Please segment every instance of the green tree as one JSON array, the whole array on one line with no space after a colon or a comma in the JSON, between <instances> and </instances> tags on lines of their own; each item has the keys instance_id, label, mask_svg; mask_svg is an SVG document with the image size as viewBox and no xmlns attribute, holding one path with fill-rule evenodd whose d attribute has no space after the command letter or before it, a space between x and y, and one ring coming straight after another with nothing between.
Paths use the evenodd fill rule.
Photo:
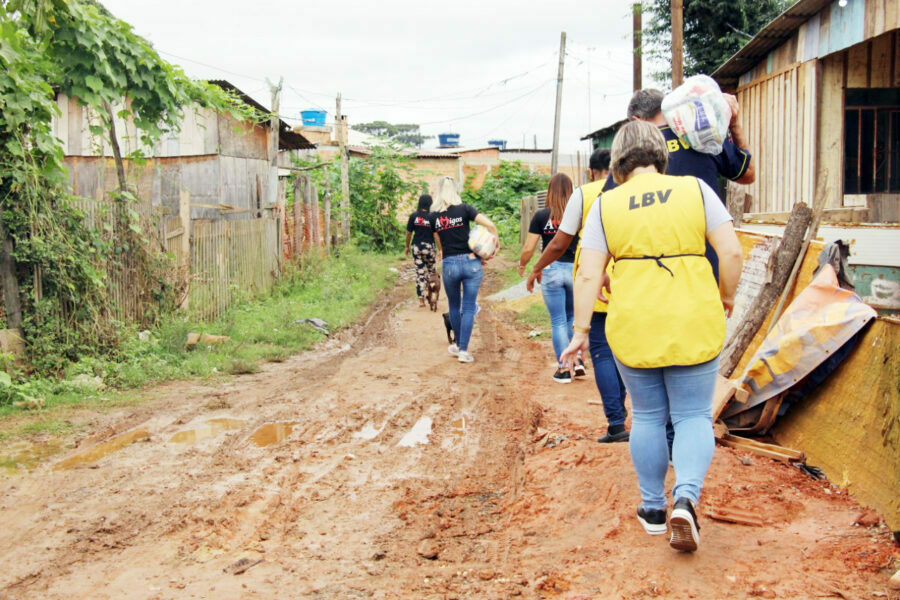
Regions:
<instances>
[{"instance_id":1,"label":"green tree","mask_svg":"<svg viewBox=\"0 0 900 600\"><path fill-rule=\"evenodd\" d=\"M420 126L415 124L392 124L385 121L374 121L372 122L359 124L352 127L357 130L378 137L396 142L400 144L417 147L421 147L425 140L434 136L427 136L420 133Z\"/></svg>"},{"instance_id":2,"label":"green tree","mask_svg":"<svg viewBox=\"0 0 900 600\"><path fill-rule=\"evenodd\" d=\"M127 201L134 198L125 191L114 208L118 225L105 233L88 229L84 216L68 194L61 148L52 133L52 119L58 112L54 97L57 90L96 110L101 120L94 133L112 133L112 105L122 104L119 116L131 118L140 129L144 142L151 144L164 131L176 128L185 107L194 103L248 118L251 113L240 101L216 88L187 78L182 71L163 61L147 41L134 34L131 27L91 0L0 0L0 155L0 217L4 259L14 261L10 288L20 291L23 330L33 367L46 372L60 369L66 361L97 352L113 351L117 344L117 329L109 317L105 274L125 257L146 256L147 241ZM124 191L124 170L120 168L120 186ZM160 290L149 290L156 297Z\"/></svg>"},{"instance_id":3,"label":"green tree","mask_svg":"<svg viewBox=\"0 0 900 600\"><path fill-rule=\"evenodd\" d=\"M531 171L518 161L501 161L499 166L491 171L480 188L474 189L474 176L468 177L465 183L462 196L463 201L472 205L485 214L498 226L502 244L507 245L517 245L520 225L520 199L547 189L550 176Z\"/></svg>"},{"instance_id":4,"label":"green tree","mask_svg":"<svg viewBox=\"0 0 900 600\"><path fill-rule=\"evenodd\" d=\"M414 206L416 197L427 190L427 185L414 175L410 159L402 153L397 145L390 143L384 146L373 147L369 155L362 157L351 157L349 161L349 173L351 217L351 237L354 244L364 250L383 252L400 250L403 246L403 232L398 213L400 206ZM320 196L324 194L326 177L331 190L340 190L340 179L339 168L310 170L307 174L317 186ZM305 167L314 165L315 161L293 159L296 166ZM332 198L332 206L336 205L336 198Z\"/></svg>"},{"instance_id":5,"label":"green tree","mask_svg":"<svg viewBox=\"0 0 900 600\"><path fill-rule=\"evenodd\" d=\"M683 0L684 40L684 76L712 73L791 3L787 0ZM649 15L644 30L644 50L651 59L670 64L671 60L671 0L645 0L643 4L645 14ZM665 68L657 77L664 81L669 80L671 71Z\"/></svg>"}]
</instances>

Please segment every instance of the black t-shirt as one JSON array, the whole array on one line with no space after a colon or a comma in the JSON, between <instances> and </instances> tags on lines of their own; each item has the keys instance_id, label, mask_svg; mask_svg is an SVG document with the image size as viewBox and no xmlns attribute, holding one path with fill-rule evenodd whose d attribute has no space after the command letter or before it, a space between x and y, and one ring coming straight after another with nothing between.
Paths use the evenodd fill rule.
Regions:
<instances>
[{"instance_id":1,"label":"black t-shirt","mask_svg":"<svg viewBox=\"0 0 900 600\"><path fill-rule=\"evenodd\" d=\"M556 234L558 230L558 224L554 225L550 217L551 212L549 207L537 211L531 221L529 228L529 233L540 235L542 240L542 249L546 249L547 246ZM576 234L565 253L558 260L558 262L569 263L574 263L575 255L579 238Z\"/></svg>"},{"instance_id":2,"label":"black t-shirt","mask_svg":"<svg viewBox=\"0 0 900 600\"><path fill-rule=\"evenodd\" d=\"M434 243L433 235L433 231L430 220L430 213L426 211L416 211L409 216L406 230L413 233L412 240L412 244Z\"/></svg>"},{"instance_id":3,"label":"black t-shirt","mask_svg":"<svg viewBox=\"0 0 900 600\"><path fill-rule=\"evenodd\" d=\"M446 211L438 213L431 213L429 218L432 227L439 236L444 257L470 253L471 251L468 245L468 238L470 230L470 224L479 213L473 206L463 203L462 204L450 206Z\"/></svg>"}]
</instances>

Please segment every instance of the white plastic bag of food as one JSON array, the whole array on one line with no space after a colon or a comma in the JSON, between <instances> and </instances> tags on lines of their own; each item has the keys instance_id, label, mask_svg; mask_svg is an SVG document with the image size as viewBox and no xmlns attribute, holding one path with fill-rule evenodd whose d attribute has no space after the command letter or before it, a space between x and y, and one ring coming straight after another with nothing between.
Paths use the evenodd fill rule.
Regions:
<instances>
[{"instance_id":1,"label":"white plastic bag of food","mask_svg":"<svg viewBox=\"0 0 900 600\"><path fill-rule=\"evenodd\" d=\"M498 250L499 244L497 237L487 229L480 225L475 225L471 228L468 240L469 247L480 259L487 260L494 256Z\"/></svg>"},{"instance_id":2,"label":"white plastic bag of food","mask_svg":"<svg viewBox=\"0 0 900 600\"><path fill-rule=\"evenodd\" d=\"M722 153L722 146L727 136L732 114L730 106L724 97L718 85L711 77L704 75L697 75L689 78L680 86L667 95L662 102L662 113L667 123L680 140L691 148L699 152L716 155Z\"/></svg>"}]
</instances>

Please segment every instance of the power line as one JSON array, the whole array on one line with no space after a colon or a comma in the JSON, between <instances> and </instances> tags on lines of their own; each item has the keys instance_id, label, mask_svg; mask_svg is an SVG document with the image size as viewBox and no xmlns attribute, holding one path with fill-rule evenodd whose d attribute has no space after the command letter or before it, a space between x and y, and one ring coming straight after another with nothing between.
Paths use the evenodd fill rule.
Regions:
<instances>
[{"instance_id":1,"label":"power line","mask_svg":"<svg viewBox=\"0 0 900 600\"><path fill-rule=\"evenodd\" d=\"M520 99L525 97L543 87L556 79L551 79L545 81L535 88L522 95L487 109L466 115L440 120L422 123L419 124L420 126L453 122L463 120L489 112L510 104Z\"/></svg>"}]
</instances>

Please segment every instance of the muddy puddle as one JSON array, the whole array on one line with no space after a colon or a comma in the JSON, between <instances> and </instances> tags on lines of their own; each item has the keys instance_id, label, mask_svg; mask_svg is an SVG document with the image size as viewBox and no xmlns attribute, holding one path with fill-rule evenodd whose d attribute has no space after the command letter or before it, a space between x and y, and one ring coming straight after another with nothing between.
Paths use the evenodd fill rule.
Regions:
<instances>
[{"instance_id":1,"label":"muddy puddle","mask_svg":"<svg viewBox=\"0 0 900 600\"><path fill-rule=\"evenodd\" d=\"M262 447L269 446L283 441L290 436L297 422L280 422L276 423L269 423L261 426L249 437L257 447Z\"/></svg>"},{"instance_id":2,"label":"muddy puddle","mask_svg":"<svg viewBox=\"0 0 900 600\"><path fill-rule=\"evenodd\" d=\"M432 430L433 419L428 416L422 416L403 437L397 445L400 447L411 447L422 444L427 444Z\"/></svg>"},{"instance_id":3,"label":"muddy puddle","mask_svg":"<svg viewBox=\"0 0 900 600\"><path fill-rule=\"evenodd\" d=\"M216 418L206 420L203 425L195 428L177 432L169 439L169 443L186 445L190 445L202 440L214 437L224 432L239 429L246 424L246 420L227 418Z\"/></svg>"},{"instance_id":4,"label":"muddy puddle","mask_svg":"<svg viewBox=\"0 0 900 600\"><path fill-rule=\"evenodd\" d=\"M115 436L82 452L74 455L58 463L54 468L65 470L94 463L124 448L133 443L140 441L147 441L150 437L150 433L145 429L139 429Z\"/></svg>"},{"instance_id":5,"label":"muddy puddle","mask_svg":"<svg viewBox=\"0 0 900 600\"><path fill-rule=\"evenodd\" d=\"M64 446L60 440L52 440L44 442L18 442L0 450L0 473L12 474L33 469L46 460L65 450Z\"/></svg>"}]
</instances>

